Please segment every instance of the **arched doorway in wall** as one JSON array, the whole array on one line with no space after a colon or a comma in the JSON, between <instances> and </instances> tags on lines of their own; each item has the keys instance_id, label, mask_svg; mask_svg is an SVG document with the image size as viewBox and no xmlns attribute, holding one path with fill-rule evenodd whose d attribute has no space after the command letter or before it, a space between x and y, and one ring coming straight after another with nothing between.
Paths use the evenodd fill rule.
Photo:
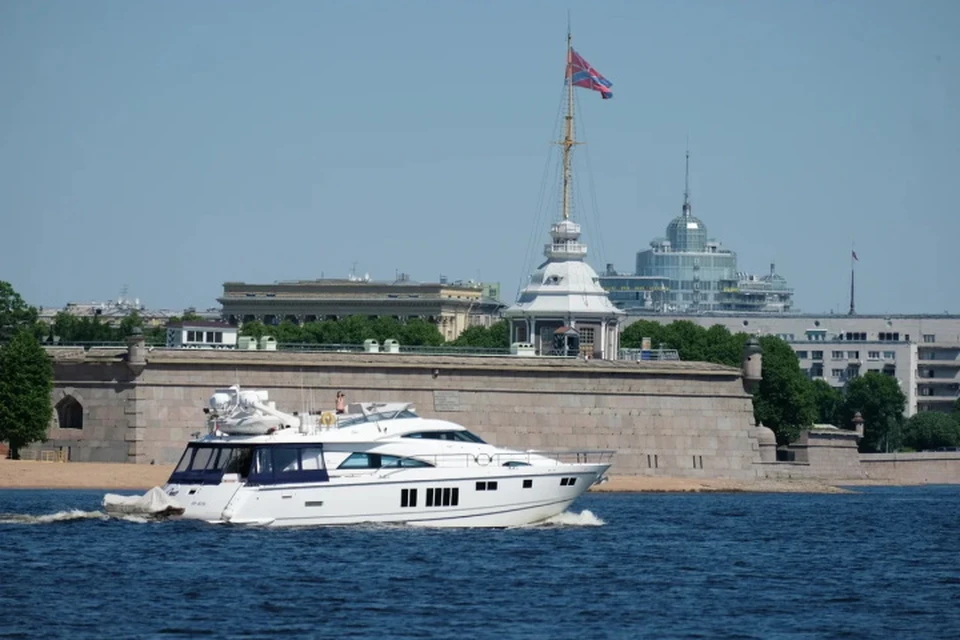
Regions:
<instances>
[{"instance_id":1,"label":"arched doorway in wall","mask_svg":"<svg viewBox=\"0 0 960 640\"><path fill-rule=\"evenodd\" d=\"M83 407L79 401L71 395L67 395L56 404L56 410L60 429L83 429Z\"/></svg>"}]
</instances>

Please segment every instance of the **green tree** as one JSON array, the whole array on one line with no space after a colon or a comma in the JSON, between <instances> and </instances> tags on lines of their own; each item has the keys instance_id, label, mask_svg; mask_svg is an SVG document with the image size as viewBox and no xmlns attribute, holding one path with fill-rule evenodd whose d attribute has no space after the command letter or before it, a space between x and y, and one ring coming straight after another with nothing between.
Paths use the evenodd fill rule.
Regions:
<instances>
[{"instance_id":1,"label":"green tree","mask_svg":"<svg viewBox=\"0 0 960 640\"><path fill-rule=\"evenodd\" d=\"M842 426L849 426L855 413L859 411L864 421L864 435L860 443L860 452L886 452L895 451L901 446L902 434L903 414L906 404L906 399L895 378L875 371L869 371L863 376L854 378L847 383L845 390L845 400L842 412Z\"/></svg>"},{"instance_id":2,"label":"green tree","mask_svg":"<svg viewBox=\"0 0 960 640\"><path fill-rule=\"evenodd\" d=\"M464 331L454 340L450 344L454 346L460 346L493 349L509 349L509 328L506 320L500 320L489 327L477 326L470 327Z\"/></svg>"},{"instance_id":3,"label":"green tree","mask_svg":"<svg viewBox=\"0 0 960 640\"><path fill-rule=\"evenodd\" d=\"M779 445L785 445L797 438L801 429L810 426L816 418L817 413L810 381L800 369L798 359L793 349L783 340L774 336L763 336L759 338L762 351L762 379L757 392L754 397L754 412L756 421L774 430Z\"/></svg>"},{"instance_id":4,"label":"green tree","mask_svg":"<svg viewBox=\"0 0 960 640\"><path fill-rule=\"evenodd\" d=\"M658 322L646 320L639 320L632 323L623 330L620 337L620 347L627 349L637 349L642 348L642 342L643 338L650 338L652 348L658 348L665 339L665 325Z\"/></svg>"},{"instance_id":5,"label":"green tree","mask_svg":"<svg viewBox=\"0 0 960 640\"><path fill-rule=\"evenodd\" d=\"M918 450L960 446L960 422L952 415L944 413L927 411L916 414L907 420L903 432L903 442L905 446Z\"/></svg>"},{"instance_id":6,"label":"green tree","mask_svg":"<svg viewBox=\"0 0 960 640\"><path fill-rule=\"evenodd\" d=\"M444 338L435 324L421 319L413 319L406 322L402 327L401 335L399 339L401 345L420 346L437 346L444 343Z\"/></svg>"},{"instance_id":7,"label":"green tree","mask_svg":"<svg viewBox=\"0 0 960 640\"><path fill-rule=\"evenodd\" d=\"M167 327L164 323L164 325L151 326L151 327L144 329L144 337L146 344L156 346L162 346L166 345Z\"/></svg>"},{"instance_id":8,"label":"green tree","mask_svg":"<svg viewBox=\"0 0 960 640\"><path fill-rule=\"evenodd\" d=\"M43 441L52 415L51 396L53 381L53 370L52 361L28 328L22 328L8 343L0 347L0 440L9 443L11 458L18 459L21 448L35 441Z\"/></svg>"},{"instance_id":9,"label":"green tree","mask_svg":"<svg viewBox=\"0 0 960 640\"><path fill-rule=\"evenodd\" d=\"M117 333L119 338L125 338L132 335L134 329L139 328L142 332L144 328L144 321L137 310L133 310L121 320Z\"/></svg>"},{"instance_id":10,"label":"green tree","mask_svg":"<svg viewBox=\"0 0 960 640\"><path fill-rule=\"evenodd\" d=\"M832 386L823 379L817 379L812 382L812 395L817 414L816 421L821 424L829 424L843 428L849 428L850 424L843 424L844 395L841 390Z\"/></svg>"},{"instance_id":11,"label":"green tree","mask_svg":"<svg viewBox=\"0 0 960 640\"><path fill-rule=\"evenodd\" d=\"M22 328L32 328L37 324L38 314L36 308L27 305L9 282L0 281L0 344L6 343Z\"/></svg>"},{"instance_id":12,"label":"green tree","mask_svg":"<svg viewBox=\"0 0 960 640\"><path fill-rule=\"evenodd\" d=\"M743 333L731 334L729 330L722 325L713 325L704 333L705 351L706 361L739 368L742 364L743 351L747 336Z\"/></svg>"},{"instance_id":13,"label":"green tree","mask_svg":"<svg viewBox=\"0 0 960 640\"><path fill-rule=\"evenodd\" d=\"M278 343L293 344L297 344L305 342L303 329L298 325L289 320L284 320L277 325L270 327L266 333L273 336Z\"/></svg>"},{"instance_id":14,"label":"green tree","mask_svg":"<svg viewBox=\"0 0 960 640\"><path fill-rule=\"evenodd\" d=\"M327 321L308 323L304 326L305 341L320 344L346 344L346 331L337 321Z\"/></svg>"},{"instance_id":15,"label":"green tree","mask_svg":"<svg viewBox=\"0 0 960 640\"><path fill-rule=\"evenodd\" d=\"M270 333L269 328L260 321L252 321L248 322L244 322L239 333L244 336L249 336L259 340L262 336Z\"/></svg>"},{"instance_id":16,"label":"green tree","mask_svg":"<svg viewBox=\"0 0 960 640\"><path fill-rule=\"evenodd\" d=\"M741 333L733 334L723 325L715 325L706 329L690 321L683 320L664 325L654 321L640 320L629 325L621 334L620 343L622 348L641 348L643 338L649 338L653 349L664 348L677 350L682 360L711 362L730 366L739 367L741 363L743 346L747 336Z\"/></svg>"},{"instance_id":17,"label":"green tree","mask_svg":"<svg viewBox=\"0 0 960 640\"><path fill-rule=\"evenodd\" d=\"M681 359L687 361L709 361L707 330L691 321L685 320L680 320L665 326L662 342L663 347L677 350ZM655 343L651 347L656 348L662 345Z\"/></svg>"}]
</instances>

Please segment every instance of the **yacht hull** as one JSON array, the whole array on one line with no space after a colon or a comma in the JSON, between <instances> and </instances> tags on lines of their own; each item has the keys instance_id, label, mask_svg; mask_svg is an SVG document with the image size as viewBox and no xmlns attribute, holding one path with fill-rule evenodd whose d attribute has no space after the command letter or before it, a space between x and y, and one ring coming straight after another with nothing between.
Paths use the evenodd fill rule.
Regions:
<instances>
[{"instance_id":1,"label":"yacht hull","mask_svg":"<svg viewBox=\"0 0 960 640\"><path fill-rule=\"evenodd\" d=\"M437 474L438 469L406 469L359 476L332 477L325 482L260 486L232 483L213 485L167 485L164 490L184 506L184 512L179 518L204 520L217 523L277 527L374 524L396 524L431 527L514 527L541 522L559 514L603 476L610 464L563 464L544 468L530 467L492 469L464 477L462 471L456 475Z\"/></svg>"}]
</instances>

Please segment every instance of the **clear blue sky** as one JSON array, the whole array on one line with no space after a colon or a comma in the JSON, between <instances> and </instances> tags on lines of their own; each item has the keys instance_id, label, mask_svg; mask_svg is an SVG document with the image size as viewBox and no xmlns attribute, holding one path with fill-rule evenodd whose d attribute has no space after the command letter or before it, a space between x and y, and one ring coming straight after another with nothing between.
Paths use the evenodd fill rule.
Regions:
<instances>
[{"instance_id":1,"label":"clear blue sky","mask_svg":"<svg viewBox=\"0 0 960 640\"><path fill-rule=\"evenodd\" d=\"M546 221L537 221L538 195L562 91L567 4L525 1L188 2L8 0L0 4L0 231L4 236L0 272L33 305L116 298L124 284L150 308L211 307L228 279L253 282L347 276L351 269L390 281L399 270L420 281L478 278L501 283L511 299L526 267L527 245L546 241ZM590 168L598 209L578 211L595 269L610 261L623 271L681 209L684 141L691 139L693 210L724 245L738 252L741 271L765 272L772 261L796 289L796 306L809 311L846 310L851 243L858 253L858 312L960 312L960 2L953 0L640 1L571 3L575 48L614 84L614 100L578 89Z\"/></svg>"}]
</instances>

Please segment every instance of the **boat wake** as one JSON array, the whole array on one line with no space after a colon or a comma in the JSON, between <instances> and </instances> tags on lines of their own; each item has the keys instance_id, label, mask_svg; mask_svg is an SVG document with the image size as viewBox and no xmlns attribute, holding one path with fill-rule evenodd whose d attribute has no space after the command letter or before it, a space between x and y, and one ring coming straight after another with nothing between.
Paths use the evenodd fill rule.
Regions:
<instances>
[{"instance_id":1,"label":"boat wake","mask_svg":"<svg viewBox=\"0 0 960 640\"><path fill-rule=\"evenodd\" d=\"M77 509L71 509L43 515L7 513L0 513L0 525L8 524L40 525L85 520L98 520L103 521L114 520L138 523L157 521L157 519L130 515L111 515L101 511L84 511Z\"/></svg>"},{"instance_id":2,"label":"boat wake","mask_svg":"<svg viewBox=\"0 0 960 640\"><path fill-rule=\"evenodd\" d=\"M582 527L603 526L607 523L588 510L584 510L578 513L566 511L541 522L525 526L532 527Z\"/></svg>"}]
</instances>

